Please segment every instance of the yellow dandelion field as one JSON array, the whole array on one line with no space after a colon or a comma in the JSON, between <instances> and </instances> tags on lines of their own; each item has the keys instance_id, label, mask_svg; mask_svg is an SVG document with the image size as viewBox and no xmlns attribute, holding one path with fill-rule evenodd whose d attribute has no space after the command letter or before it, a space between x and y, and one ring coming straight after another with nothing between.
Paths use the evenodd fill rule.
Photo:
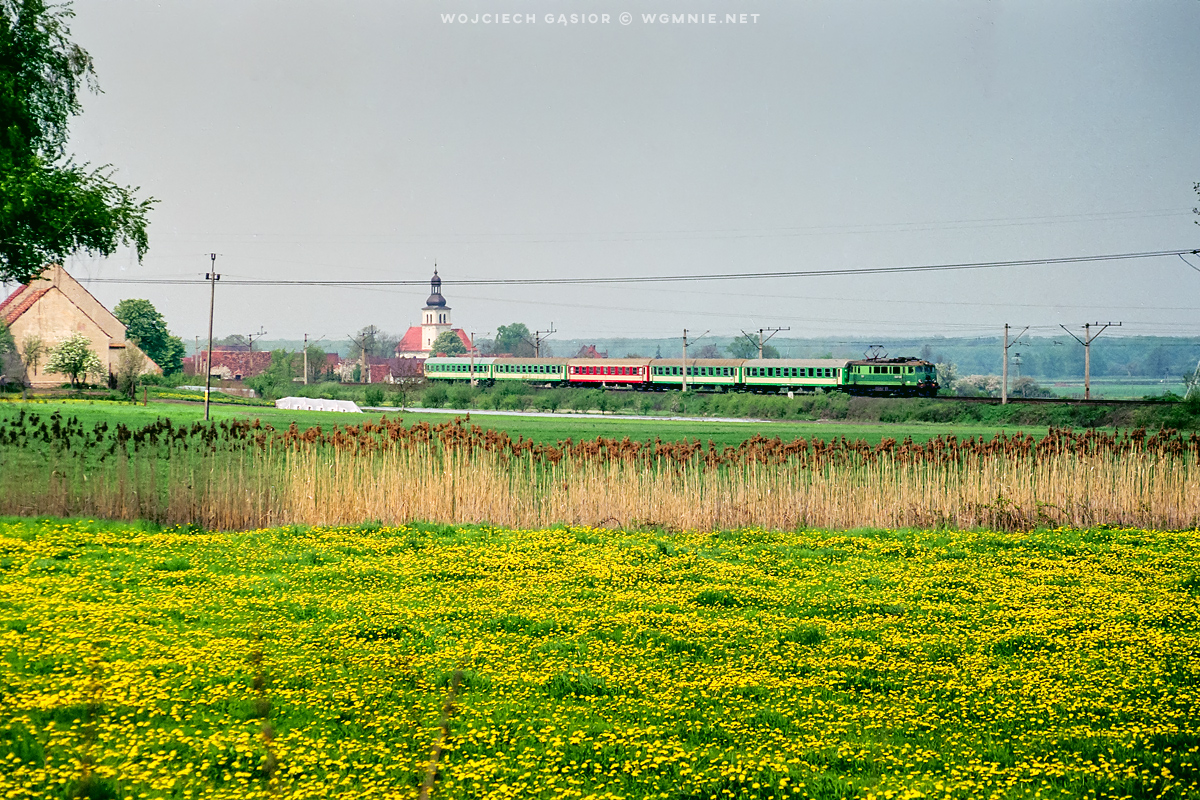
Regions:
<instances>
[{"instance_id":1,"label":"yellow dandelion field","mask_svg":"<svg viewBox=\"0 0 1200 800\"><path fill-rule=\"evenodd\" d=\"M0 533L0 796L127 798L417 797L428 775L434 798L1200 797L1200 610L1200 533L1104 528L1016 533L935 531L663 532L570 527L528 530L423 525L266 529L231 534L143 525L8 518ZM443 746L431 776L431 751L440 739Z\"/></svg>"}]
</instances>

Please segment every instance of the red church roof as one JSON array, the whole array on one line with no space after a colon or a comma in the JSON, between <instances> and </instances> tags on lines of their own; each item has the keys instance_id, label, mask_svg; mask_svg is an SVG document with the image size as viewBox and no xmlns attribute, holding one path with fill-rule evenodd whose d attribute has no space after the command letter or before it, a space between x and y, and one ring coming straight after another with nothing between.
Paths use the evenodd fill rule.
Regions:
<instances>
[{"instance_id":1,"label":"red church roof","mask_svg":"<svg viewBox=\"0 0 1200 800\"><path fill-rule=\"evenodd\" d=\"M402 352L423 352L421 345L421 339L422 329L418 326L412 326L406 332L397 346L395 352L398 354Z\"/></svg>"},{"instance_id":2,"label":"red church roof","mask_svg":"<svg viewBox=\"0 0 1200 800\"><path fill-rule=\"evenodd\" d=\"M395 351L397 355L404 353L428 353L422 347L422 328L418 326L412 326L407 331L397 346ZM472 348L472 344L469 336L462 328L452 329L469 353Z\"/></svg>"}]
</instances>

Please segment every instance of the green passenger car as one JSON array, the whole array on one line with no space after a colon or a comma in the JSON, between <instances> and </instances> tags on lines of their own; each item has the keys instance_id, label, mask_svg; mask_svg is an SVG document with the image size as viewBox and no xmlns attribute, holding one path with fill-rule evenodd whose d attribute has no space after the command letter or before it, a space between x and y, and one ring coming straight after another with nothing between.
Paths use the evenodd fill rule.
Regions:
<instances>
[{"instance_id":1,"label":"green passenger car","mask_svg":"<svg viewBox=\"0 0 1200 800\"><path fill-rule=\"evenodd\" d=\"M742 381L741 360L733 359L688 359L686 367L687 371L687 383L689 390L700 391L726 391L738 387ZM682 389L684 377L684 362L680 359L655 359L650 362L650 384L653 389L659 390Z\"/></svg>"},{"instance_id":2,"label":"green passenger car","mask_svg":"<svg viewBox=\"0 0 1200 800\"><path fill-rule=\"evenodd\" d=\"M519 381L535 384L558 385L564 384L567 379L566 367L568 359L562 358L517 358L502 357L493 359L492 374L494 381Z\"/></svg>"},{"instance_id":3,"label":"green passenger car","mask_svg":"<svg viewBox=\"0 0 1200 800\"><path fill-rule=\"evenodd\" d=\"M844 369L845 361L840 359L753 359L742 362L743 380L746 389L759 392L786 391L810 393L818 390L831 391L840 388Z\"/></svg>"},{"instance_id":4,"label":"green passenger car","mask_svg":"<svg viewBox=\"0 0 1200 800\"><path fill-rule=\"evenodd\" d=\"M474 380L480 383L490 383L492 379L492 373L494 358L442 357L433 357L426 360L423 365L424 375L427 380L456 382L460 381L467 382Z\"/></svg>"}]
</instances>

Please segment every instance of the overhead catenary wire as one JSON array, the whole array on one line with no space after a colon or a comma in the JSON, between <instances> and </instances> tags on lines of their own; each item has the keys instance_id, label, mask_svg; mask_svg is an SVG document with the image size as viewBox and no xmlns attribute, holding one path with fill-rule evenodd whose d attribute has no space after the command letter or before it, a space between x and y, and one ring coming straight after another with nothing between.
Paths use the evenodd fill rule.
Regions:
<instances>
[{"instance_id":1,"label":"overhead catenary wire","mask_svg":"<svg viewBox=\"0 0 1200 800\"><path fill-rule=\"evenodd\" d=\"M466 279L454 281L455 286L540 286L630 284L830 277L850 275L871 275L997 269L1018 267L1089 263L1168 257L1182 257L1186 254L1200 255L1200 249L1180 249L1040 258L957 263L838 268L823 270L794 270L716 273L699 273L647 276L550 278L498 278ZM365 286L414 286L426 284L427 280L395 279L373 280L316 279L271 279L231 278L226 283L239 285L344 287ZM186 285L205 283L201 279L157 278L94 278L91 282L100 283Z\"/></svg>"}]
</instances>

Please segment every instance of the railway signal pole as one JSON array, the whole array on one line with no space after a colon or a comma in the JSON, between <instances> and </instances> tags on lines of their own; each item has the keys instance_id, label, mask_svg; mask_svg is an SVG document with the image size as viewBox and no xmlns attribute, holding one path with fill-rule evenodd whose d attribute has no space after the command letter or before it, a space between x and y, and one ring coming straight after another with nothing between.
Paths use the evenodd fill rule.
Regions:
<instances>
[{"instance_id":1,"label":"railway signal pole","mask_svg":"<svg viewBox=\"0 0 1200 800\"><path fill-rule=\"evenodd\" d=\"M1090 399L1090 345L1107 327L1114 326L1120 327L1122 322L1110 322L1102 324L1098 322L1084 324L1085 337L1081 339L1064 326L1060 324L1063 329L1084 347L1085 355L1085 400ZM1098 326L1099 330L1092 334L1090 329L1094 326Z\"/></svg>"},{"instance_id":2,"label":"railway signal pole","mask_svg":"<svg viewBox=\"0 0 1200 800\"><path fill-rule=\"evenodd\" d=\"M1027 326L1010 342L1009 337L1010 326L1006 323L1004 327L1004 350L1003 365L1002 388L1002 404L1007 404L1008 400L1008 384L1009 348L1017 343L1022 335L1028 332L1029 326Z\"/></svg>"},{"instance_id":3,"label":"railway signal pole","mask_svg":"<svg viewBox=\"0 0 1200 800\"><path fill-rule=\"evenodd\" d=\"M210 283L210 301L209 338L206 368L206 381L204 397L204 420L209 421L209 412L211 381L211 361L213 345L213 321L215 302L215 282L220 279L220 275L215 272L216 253L210 253L212 271L206 274L206 278Z\"/></svg>"}]
</instances>

